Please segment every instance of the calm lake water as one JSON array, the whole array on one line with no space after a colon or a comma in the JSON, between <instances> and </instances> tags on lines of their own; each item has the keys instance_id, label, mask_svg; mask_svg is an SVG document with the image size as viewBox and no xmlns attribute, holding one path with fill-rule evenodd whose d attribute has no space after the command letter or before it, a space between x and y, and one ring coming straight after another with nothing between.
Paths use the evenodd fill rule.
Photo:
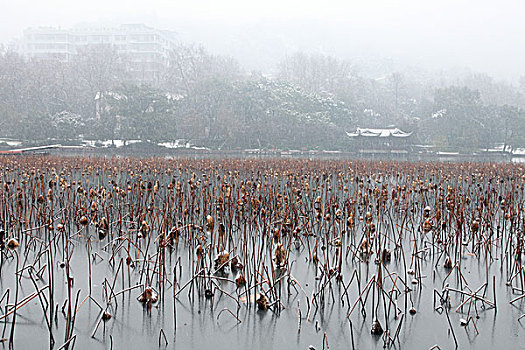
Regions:
<instances>
[{"instance_id":1,"label":"calm lake water","mask_svg":"<svg viewBox=\"0 0 525 350\"><path fill-rule=\"evenodd\" d=\"M334 300L329 295L325 299L325 304L312 312L308 321L306 301L316 287L316 269L306 261L308 255L304 249L294 250L291 259L295 260L290 274L300 282L305 291L292 288L289 296L284 285L281 300L286 308L279 312L261 311L242 302L238 315L242 322L238 323L227 311L219 314L225 307L236 313L237 303L217 291L212 301L196 294L191 301L186 288L174 301L172 288L167 289L158 303L149 309L136 300L141 293L136 289L117 297L117 304L108 309L113 318L101 324L94 338L90 337L100 314L99 308L89 300L80 307L74 332L77 336L75 349L108 349L113 342L113 349L144 349L157 348L161 328L169 341L167 348L200 349L307 349L310 345L322 350L325 331L331 349L352 349L348 318L349 304L341 302L342 288L334 284L333 292ZM523 313L523 301L510 305L508 301L517 296L511 293L500 276L499 261L495 260L489 267L489 276L495 275L498 309L481 309L478 304L477 335L472 323L466 327L459 326L466 313L450 311L450 317L460 348L490 349L501 348L520 349L525 340L525 323L516 320ZM435 268L431 260L423 265L422 289L414 285L410 297L417 312L414 316L406 312L412 304L406 308L401 297L399 307L406 315L396 348L413 349L425 349L437 344L443 349L454 348L454 342L444 313L439 313L433 309L433 289L441 290L448 271L441 267ZM35 299L19 310L16 330L15 349L48 348L48 334L39 301ZM372 336L370 331L372 322L371 307L369 302L365 318L357 306L351 315L356 349L371 348L382 349L384 344L381 337ZM71 262L71 271L74 278L74 291L81 290L80 302L89 291L87 254L83 237L77 243ZM93 286L91 295L103 305L103 279L116 273L109 267L107 261L112 256L101 248L107 243L94 243L92 249L100 254L92 265ZM477 258L465 254L461 270L471 286L478 287L484 282L486 267L479 264ZM55 299L61 301L68 298L64 270L56 263ZM3 261L0 289L13 288L15 261ZM180 246L172 251L168 279L173 280L173 263L179 256L183 262L182 282L189 280L184 262L188 257L186 249ZM54 325L57 348L63 343L65 317L59 310L58 326ZM23 277L19 294L21 298L35 291L32 282ZM376 267L372 260L368 266L361 264L363 280L368 281ZM343 275L349 277L357 266L351 261L344 265ZM235 295L235 288L232 283L222 282L221 287ZM140 278L137 269L130 271L133 286ZM358 294L354 284L349 299L352 304L357 300ZM298 333L298 301L304 319ZM115 290L123 290L120 275L117 279ZM489 281L488 298L492 300L492 281ZM393 271L402 268L393 263L388 266ZM391 327L395 329L399 323L391 318ZM175 327L173 306L175 302L177 318ZM385 328L384 316L380 312L379 319ZM124 288L129 284L126 268ZM456 279L452 277L448 282L453 285ZM9 335L9 323L4 338ZM9 348L6 341L1 347Z\"/></svg>"}]
</instances>

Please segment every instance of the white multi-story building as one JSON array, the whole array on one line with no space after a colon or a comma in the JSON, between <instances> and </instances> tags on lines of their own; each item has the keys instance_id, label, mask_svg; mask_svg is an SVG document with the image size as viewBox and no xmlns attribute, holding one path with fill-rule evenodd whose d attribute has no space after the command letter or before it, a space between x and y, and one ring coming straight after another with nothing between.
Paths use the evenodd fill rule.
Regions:
<instances>
[{"instance_id":1,"label":"white multi-story building","mask_svg":"<svg viewBox=\"0 0 525 350\"><path fill-rule=\"evenodd\" d=\"M25 30L22 38L15 43L13 49L27 58L46 59L57 59L67 62L83 47L90 45L99 45L103 44L112 45L123 58L126 64L126 68L133 79L146 82L151 82L156 80L162 68L168 64L169 52L176 46L176 35L173 31L159 30L140 24L125 24L115 27L78 27L70 29L65 29L49 27L29 28Z\"/></svg>"}]
</instances>

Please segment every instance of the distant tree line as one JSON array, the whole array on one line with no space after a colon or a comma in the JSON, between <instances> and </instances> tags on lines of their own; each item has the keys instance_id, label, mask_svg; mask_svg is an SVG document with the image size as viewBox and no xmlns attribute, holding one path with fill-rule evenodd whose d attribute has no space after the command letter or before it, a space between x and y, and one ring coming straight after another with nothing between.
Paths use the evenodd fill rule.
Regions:
<instances>
[{"instance_id":1,"label":"distant tree line","mask_svg":"<svg viewBox=\"0 0 525 350\"><path fill-rule=\"evenodd\" d=\"M353 117L352 122L361 127L383 127L394 124L405 131L413 131L417 142L444 150L467 151L476 151L502 145L507 152L525 145L525 77L521 78L519 86L497 81L485 74L471 73L451 77L431 76L420 71L404 73L394 72L374 78L367 78L359 73L360 67L352 65L348 62L321 55L309 55L298 53L284 59L280 66L278 77L310 92L330 96L345 103Z\"/></svg>"},{"instance_id":2,"label":"distant tree line","mask_svg":"<svg viewBox=\"0 0 525 350\"><path fill-rule=\"evenodd\" d=\"M180 45L169 54L169 64L149 86L132 80L126 71L124 60L111 45L88 46L68 61L26 59L13 52L0 53L0 136L33 141L55 140L59 141L94 140L141 140L153 142L167 142L182 139L197 145L220 149L244 148L321 149L347 149L351 146L344 133L359 127L383 127L394 124L406 131L415 131L417 143L433 145L442 149L471 150L487 149L501 143L508 151L525 145L524 83L521 88L497 81L483 74L472 74L456 81L444 83L421 75L395 72L379 77L365 77L352 63L327 56L298 53L283 59L271 78L258 73L246 73L234 59L211 54L202 47L191 45Z\"/></svg>"}]
</instances>

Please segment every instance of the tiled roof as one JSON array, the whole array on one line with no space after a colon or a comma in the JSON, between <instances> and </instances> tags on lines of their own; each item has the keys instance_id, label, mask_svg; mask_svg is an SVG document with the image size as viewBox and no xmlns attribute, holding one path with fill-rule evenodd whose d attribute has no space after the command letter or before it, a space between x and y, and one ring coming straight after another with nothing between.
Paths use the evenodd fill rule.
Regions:
<instances>
[{"instance_id":1,"label":"tiled roof","mask_svg":"<svg viewBox=\"0 0 525 350\"><path fill-rule=\"evenodd\" d=\"M355 132L346 132L349 137L360 137L358 136L367 137L397 137L401 138L408 137L413 133L408 133L404 132L397 128L386 128L382 129L374 128L357 128Z\"/></svg>"}]
</instances>

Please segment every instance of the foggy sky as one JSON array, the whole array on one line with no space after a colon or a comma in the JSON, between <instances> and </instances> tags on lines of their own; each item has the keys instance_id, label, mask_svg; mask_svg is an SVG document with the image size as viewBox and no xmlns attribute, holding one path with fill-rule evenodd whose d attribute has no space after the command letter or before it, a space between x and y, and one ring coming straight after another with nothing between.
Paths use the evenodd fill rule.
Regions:
<instances>
[{"instance_id":1,"label":"foggy sky","mask_svg":"<svg viewBox=\"0 0 525 350\"><path fill-rule=\"evenodd\" d=\"M123 23L143 23L161 29L175 30L180 34L181 40L201 42L213 52L232 55L250 69L266 69L286 55L298 50L324 53L344 58L350 58L375 55L432 69L459 67L466 67L476 71L486 72L496 77L516 81L520 75L525 75L525 46L522 36L525 32L525 1L515 0L438 0L434 1L418 0L391 1L387 0L275 0L257 1L235 0L192 0L186 1L160 0L138 1L93 0L87 1L61 0L1 0L0 21L0 43L7 43L16 37L20 37L25 27L58 26L67 28L80 23L90 23L112 25Z\"/></svg>"}]
</instances>

